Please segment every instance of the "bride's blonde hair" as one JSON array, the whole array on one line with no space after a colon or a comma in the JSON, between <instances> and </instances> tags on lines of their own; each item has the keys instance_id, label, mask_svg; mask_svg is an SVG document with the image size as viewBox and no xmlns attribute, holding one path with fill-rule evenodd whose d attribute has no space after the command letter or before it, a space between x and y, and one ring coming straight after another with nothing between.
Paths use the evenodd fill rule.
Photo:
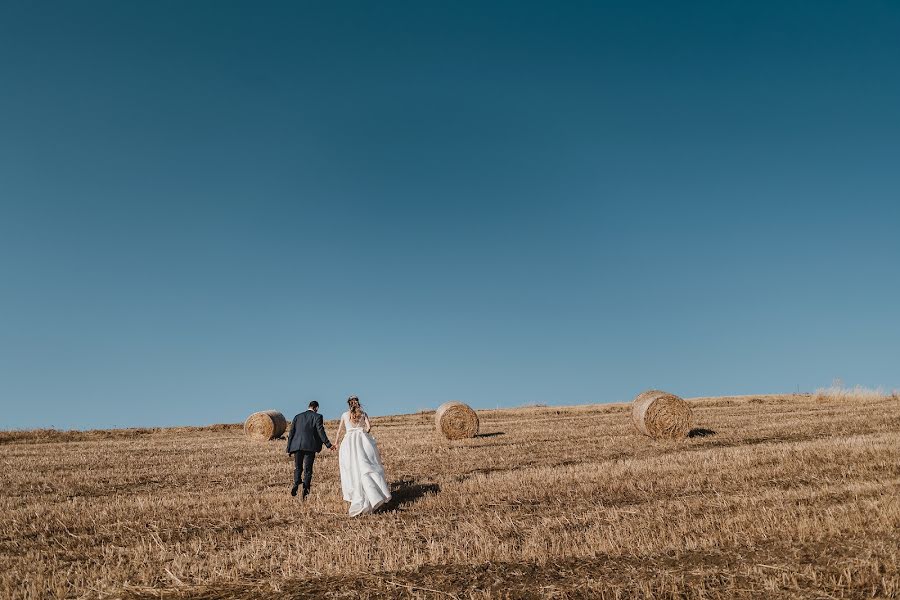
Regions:
<instances>
[{"instance_id":1,"label":"bride's blonde hair","mask_svg":"<svg viewBox=\"0 0 900 600\"><path fill-rule=\"evenodd\" d=\"M354 423L358 423L364 413L363 413L360 402L357 396L350 396L347 401L348 405L350 409L350 420Z\"/></svg>"}]
</instances>

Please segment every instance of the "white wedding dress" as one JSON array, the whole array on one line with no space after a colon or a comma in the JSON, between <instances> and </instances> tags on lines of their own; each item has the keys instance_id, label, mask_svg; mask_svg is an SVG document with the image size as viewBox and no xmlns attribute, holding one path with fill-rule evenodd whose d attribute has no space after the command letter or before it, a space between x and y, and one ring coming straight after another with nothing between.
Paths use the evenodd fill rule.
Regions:
<instances>
[{"instance_id":1,"label":"white wedding dress","mask_svg":"<svg viewBox=\"0 0 900 600\"><path fill-rule=\"evenodd\" d=\"M349 411L340 416L346 432L339 449L339 463L342 491L344 500L350 502L349 515L352 517L373 512L391 498L390 490L386 480L381 458L374 438L365 431L366 415L356 424L352 423Z\"/></svg>"}]
</instances>

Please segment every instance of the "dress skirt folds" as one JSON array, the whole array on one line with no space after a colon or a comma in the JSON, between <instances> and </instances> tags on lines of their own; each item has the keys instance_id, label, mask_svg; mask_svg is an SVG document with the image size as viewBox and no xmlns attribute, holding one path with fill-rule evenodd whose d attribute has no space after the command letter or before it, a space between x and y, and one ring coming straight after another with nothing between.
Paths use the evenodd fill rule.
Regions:
<instances>
[{"instance_id":1,"label":"dress skirt folds","mask_svg":"<svg viewBox=\"0 0 900 600\"><path fill-rule=\"evenodd\" d=\"M374 438L359 427L349 427L339 448L339 464L343 497L345 501L350 502L349 513L351 517L373 512L391 498L390 490L386 480L381 458Z\"/></svg>"}]
</instances>

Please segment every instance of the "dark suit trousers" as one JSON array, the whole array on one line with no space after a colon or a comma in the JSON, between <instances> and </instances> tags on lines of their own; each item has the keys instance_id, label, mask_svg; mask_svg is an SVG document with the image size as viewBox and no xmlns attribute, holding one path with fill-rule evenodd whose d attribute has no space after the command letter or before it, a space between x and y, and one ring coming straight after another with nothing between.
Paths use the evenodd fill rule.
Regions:
<instances>
[{"instance_id":1,"label":"dark suit trousers","mask_svg":"<svg viewBox=\"0 0 900 600\"><path fill-rule=\"evenodd\" d=\"M313 471L313 466L316 454L314 451L307 451L301 450L294 453L295 462L294 481L294 486L299 486L301 482L301 473L302 475L302 482L303 488L307 493L310 489Z\"/></svg>"}]
</instances>

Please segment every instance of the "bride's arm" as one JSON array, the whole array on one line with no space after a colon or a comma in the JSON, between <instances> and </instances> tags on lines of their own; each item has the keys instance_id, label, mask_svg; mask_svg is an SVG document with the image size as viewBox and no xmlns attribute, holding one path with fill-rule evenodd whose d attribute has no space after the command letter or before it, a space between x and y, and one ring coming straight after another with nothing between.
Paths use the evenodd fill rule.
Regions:
<instances>
[{"instance_id":1,"label":"bride's arm","mask_svg":"<svg viewBox=\"0 0 900 600\"><path fill-rule=\"evenodd\" d=\"M344 429L344 421L342 416L340 421L338 430L335 439L334 445L339 446L341 442L341 437L343 433Z\"/></svg>"},{"instance_id":2,"label":"bride's arm","mask_svg":"<svg viewBox=\"0 0 900 600\"><path fill-rule=\"evenodd\" d=\"M369 433L371 429L371 427L368 416L367 414L364 415L365 429L365 433Z\"/></svg>"}]
</instances>

